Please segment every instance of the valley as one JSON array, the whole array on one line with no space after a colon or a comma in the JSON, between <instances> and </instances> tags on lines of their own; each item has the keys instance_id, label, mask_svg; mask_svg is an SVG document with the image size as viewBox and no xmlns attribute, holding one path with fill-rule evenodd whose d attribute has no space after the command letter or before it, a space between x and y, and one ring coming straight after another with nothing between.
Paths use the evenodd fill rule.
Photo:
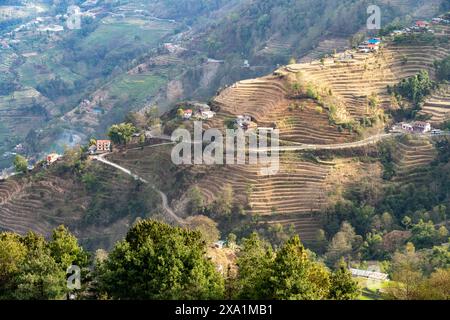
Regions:
<instances>
[{"instance_id":1,"label":"valley","mask_svg":"<svg viewBox=\"0 0 450 320\"><path fill-rule=\"evenodd\" d=\"M366 29L366 2L313 0L253 1L162 0L72 1L81 8L81 29L67 28L67 3L52 1L15 1L0 6L0 241L26 241L35 232L51 245L62 224L91 256L90 260L100 272L92 276L105 287L82 290L83 298L135 298L139 289L110 285L112 268L118 273L129 270L121 264L134 254L130 270L147 254L152 256L148 263L172 257L171 250L189 261L165 268L171 272L208 260L199 269L203 277L217 283L211 288L193 275L189 276L202 285L158 292L152 298L174 298L305 299L394 299L430 296L433 277L449 269L450 187L450 9L443 0L374 1L383 9L383 29ZM289 265L315 267L301 276L309 282L322 281L328 289L282 295L286 287L268 294L263 287L278 288L271 279L298 275L274 269L264 275L252 270L251 262L258 261L258 268L281 268ZM244 163L206 164L208 146L231 129L244 133ZM191 137L198 120L203 141L189 140L188 146L201 149L204 163L174 162L174 146L186 142L176 133L180 130ZM338 273L364 284L362 291L352 290L352 296L342 297L331 290ZM417 275L417 292L403 293L405 270ZM269 155L275 157L277 169L270 172L268 164L250 161L252 155ZM369 272L374 272L384 279L371 286ZM260 146L264 134L269 133L268 145ZM214 156L224 156L225 149L214 150ZM14 18L3 12L20 11Z\"/></svg>"}]
</instances>

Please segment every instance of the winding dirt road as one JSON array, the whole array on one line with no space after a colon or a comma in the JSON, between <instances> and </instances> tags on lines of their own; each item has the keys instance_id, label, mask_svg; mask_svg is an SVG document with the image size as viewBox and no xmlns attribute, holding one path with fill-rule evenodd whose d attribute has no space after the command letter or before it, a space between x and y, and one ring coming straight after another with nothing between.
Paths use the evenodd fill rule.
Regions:
<instances>
[{"instance_id":1,"label":"winding dirt road","mask_svg":"<svg viewBox=\"0 0 450 320\"><path fill-rule=\"evenodd\" d=\"M167 195L145 179L133 173L129 170L115 163L105 159L106 154L102 154L97 156L92 156L92 158L107 165L111 166L129 175L135 179L140 181L151 186L155 191L159 193L159 194L162 199L162 206L164 210L168 215L172 219L181 225L186 224L185 220L177 215L176 215L174 211L170 208ZM170 143L161 144L151 146L154 147L167 144L172 144Z\"/></svg>"}]
</instances>

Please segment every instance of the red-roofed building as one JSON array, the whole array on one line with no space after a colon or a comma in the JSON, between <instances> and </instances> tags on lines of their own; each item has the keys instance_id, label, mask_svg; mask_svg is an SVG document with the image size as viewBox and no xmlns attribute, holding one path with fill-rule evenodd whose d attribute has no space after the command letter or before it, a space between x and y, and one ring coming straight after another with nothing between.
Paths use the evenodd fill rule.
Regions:
<instances>
[{"instance_id":1,"label":"red-roofed building","mask_svg":"<svg viewBox=\"0 0 450 320\"><path fill-rule=\"evenodd\" d=\"M185 118L186 120L191 118L193 113L194 112L190 109L186 109L188 110L184 110L183 116L184 120Z\"/></svg>"},{"instance_id":2,"label":"red-roofed building","mask_svg":"<svg viewBox=\"0 0 450 320\"><path fill-rule=\"evenodd\" d=\"M419 20L421 21L416 21L416 26L420 28L427 28L429 25L429 23L425 21Z\"/></svg>"}]
</instances>

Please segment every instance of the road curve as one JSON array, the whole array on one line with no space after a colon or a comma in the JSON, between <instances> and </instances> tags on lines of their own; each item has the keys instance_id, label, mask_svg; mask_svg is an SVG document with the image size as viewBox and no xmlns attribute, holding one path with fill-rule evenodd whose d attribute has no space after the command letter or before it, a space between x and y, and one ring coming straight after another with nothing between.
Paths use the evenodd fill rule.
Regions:
<instances>
[{"instance_id":1,"label":"road curve","mask_svg":"<svg viewBox=\"0 0 450 320\"><path fill-rule=\"evenodd\" d=\"M148 181L141 177L136 174L133 174L130 170L123 167L119 165L104 158L107 154L107 153L96 156L92 156L92 159L96 160L105 164L113 167L129 175L135 179L140 181L151 186L156 192L158 192L162 200L162 206L164 210L172 219L181 225L186 224L185 220L177 215L176 215L174 211L170 208L167 195L163 192L155 187L154 185L149 183ZM158 145L153 145L156 146Z\"/></svg>"}]
</instances>

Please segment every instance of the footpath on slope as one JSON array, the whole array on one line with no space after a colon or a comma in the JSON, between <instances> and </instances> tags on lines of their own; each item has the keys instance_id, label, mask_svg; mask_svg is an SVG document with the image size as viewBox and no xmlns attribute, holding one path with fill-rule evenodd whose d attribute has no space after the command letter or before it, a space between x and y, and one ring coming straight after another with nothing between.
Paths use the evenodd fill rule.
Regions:
<instances>
[{"instance_id":1,"label":"footpath on slope","mask_svg":"<svg viewBox=\"0 0 450 320\"><path fill-rule=\"evenodd\" d=\"M174 220L181 225L186 224L185 220L177 215L175 213L170 207L168 202L168 198L166 194L160 190L156 188L156 186L150 183L145 179L133 173L128 169L121 166L104 158L107 154L106 153L96 156L94 156L91 158L110 166L111 166L131 176L136 180L138 180L146 184L149 184L154 190L158 192L162 199L162 205L165 212ZM165 143L151 146L154 147L164 145L173 144L171 143Z\"/></svg>"}]
</instances>

